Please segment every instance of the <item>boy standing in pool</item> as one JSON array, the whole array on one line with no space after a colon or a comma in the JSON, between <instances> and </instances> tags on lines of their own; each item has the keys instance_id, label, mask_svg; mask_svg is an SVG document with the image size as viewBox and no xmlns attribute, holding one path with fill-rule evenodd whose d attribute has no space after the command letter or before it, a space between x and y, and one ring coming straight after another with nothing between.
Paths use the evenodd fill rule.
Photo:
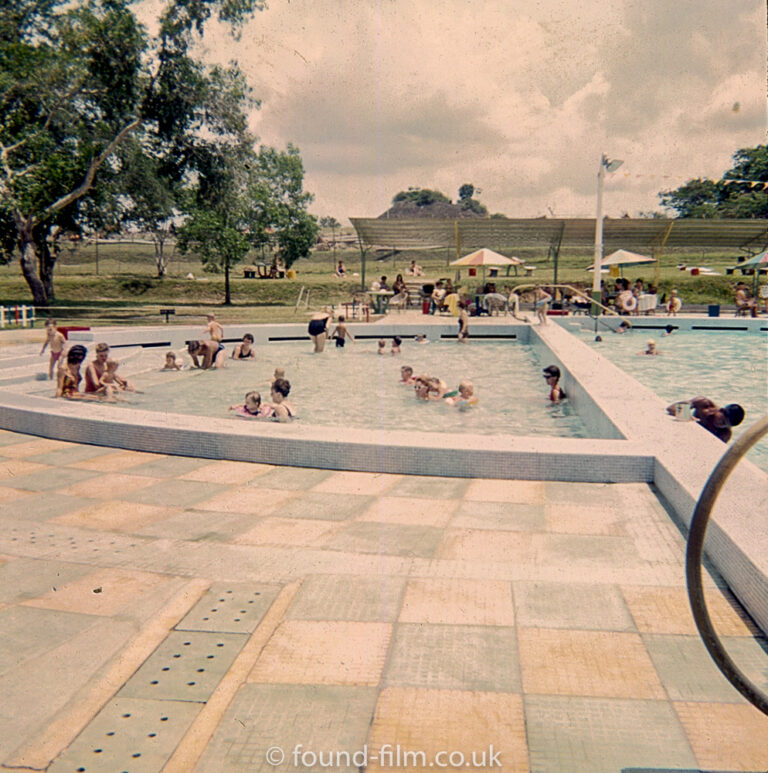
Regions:
<instances>
[{"instance_id":1,"label":"boy standing in pool","mask_svg":"<svg viewBox=\"0 0 768 773\"><path fill-rule=\"evenodd\" d=\"M213 313L210 313L206 315L207 322L206 331L209 335L211 340L216 342L220 342L223 340L224 334L223 328L221 324L217 322Z\"/></svg>"},{"instance_id":2,"label":"boy standing in pool","mask_svg":"<svg viewBox=\"0 0 768 773\"><path fill-rule=\"evenodd\" d=\"M54 319L48 319L45 323L46 338L40 352L41 357L48 346L50 351L49 370L49 379L53 380L54 366L61 356L64 346L66 340L64 336L56 327L56 323Z\"/></svg>"},{"instance_id":3,"label":"boy standing in pool","mask_svg":"<svg viewBox=\"0 0 768 773\"><path fill-rule=\"evenodd\" d=\"M337 324L331 336L331 337L335 339L335 344L337 348L343 348L345 345L345 338L348 337L350 341L354 342L354 338L345 323L345 316L339 314Z\"/></svg>"}]
</instances>

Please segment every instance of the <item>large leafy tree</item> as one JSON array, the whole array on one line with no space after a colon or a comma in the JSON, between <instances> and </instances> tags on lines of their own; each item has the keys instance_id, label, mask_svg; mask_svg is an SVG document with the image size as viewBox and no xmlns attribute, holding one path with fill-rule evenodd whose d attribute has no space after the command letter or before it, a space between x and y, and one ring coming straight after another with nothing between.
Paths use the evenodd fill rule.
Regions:
<instances>
[{"instance_id":1,"label":"large leafy tree","mask_svg":"<svg viewBox=\"0 0 768 773\"><path fill-rule=\"evenodd\" d=\"M225 304L231 303L230 275L232 267L244 259L251 250L270 243L276 243L278 255L287 269L299 258L307 256L317 237L318 227L315 217L306 211L313 197L303 190L303 166L298 149L291 145L283 152L265 145L255 151L253 139L244 134L241 144L233 145L219 145L200 150L206 161L200 163L197 183L188 193L185 208L187 218L179 230L177 245L182 252L194 252L199 255L206 271L223 272L225 277Z\"/></svg>"},{"instance_id":2,"label":"large leafy tree","mask_svg":"<svg viewBox=\"0 0 768 773\"><path fill-rule=\"evenodd\" d=\"M659 196L663 205L676 211L679 217L722 218L768 218L768 145L761 145L739 150L733 155L734 166L724 173L722 179L715 181L704 178L695 179L674 190L661 192Z\"/></svg>"},{"instance_id":3,"label":"large leafy tree","mask_svg":"<svg viewBox=\"0 0 768 773\"><path fill-rule=\"evenodd\" d=\"M5 249L12 242L19 249L21 269L37 305L46 305L54 298L53 277L56 253L49 246L55 229L75 228L91 212L103 207L109 194L98 186L119 174L122 148L131 137L155 160L175 158L176 177L196 152L194 137L215 136L232 128L222 115L212 117L208 107L216 103L215 82L232 84L238 81L236 71L210 71L193 57L193 44L213 15L236 28L264 4L262 0L168 0L161 14L156 38L150 37L134 15L130 0L0 0L0 226Z\"/></svg>"}]
</instances>

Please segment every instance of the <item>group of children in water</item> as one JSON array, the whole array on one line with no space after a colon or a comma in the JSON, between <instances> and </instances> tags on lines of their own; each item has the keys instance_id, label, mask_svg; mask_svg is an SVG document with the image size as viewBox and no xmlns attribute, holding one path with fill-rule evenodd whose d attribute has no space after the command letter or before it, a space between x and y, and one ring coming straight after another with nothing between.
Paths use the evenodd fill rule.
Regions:
<instances>
[{"instance_id":1,"label":"group of children in water","mask_svg":"<svg viewBox=\"0 0 768 773\"><path fill-rule=\"evenodd\" d=\"M416 398L425 401L443 401L445 404L461 408L467 408L477 404L478 400L473 383L468 380L463 380L455 390L449 391L446 383L442 379L424 374L415 376L412 366L402 366L400 370L401 375L400 384L414 387Z\"/></svg>"}]
</instances>

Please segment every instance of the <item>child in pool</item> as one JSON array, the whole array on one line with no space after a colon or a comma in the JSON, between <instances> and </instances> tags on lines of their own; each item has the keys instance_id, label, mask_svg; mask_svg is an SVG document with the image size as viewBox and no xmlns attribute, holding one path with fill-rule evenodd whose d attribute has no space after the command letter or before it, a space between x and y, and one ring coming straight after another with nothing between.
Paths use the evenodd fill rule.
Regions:
<instances>
[{"instance_id":1,"label":"child in pool","mask_svg":"<svg viewBox=\"0 0 768 773\"><path fill-rule=\"evenodd\" d=\"M274 371L272 379L270 383L270 389L273 387L276 381L281 379L285 380L285 369L281 367L277 367Z\"/></svg>"},{"instance_id":2,"label":"child in pool","mask_svg":"<svg viewBox=\"0 0 768 773\"><path fill-rule=\"evenodd\" d=\"M247 418L271 418L274 414L274 410L272 406L268 404L262 404L260 393L256 391L246 393L243 404L230 406L229 410L234 412L238 415Z\"/></svg>"},{"instance_id":3,"label":"child in pool","mask_svg":"<svg viewBox=\"0 0 768 773\"><path fill-rule=\"evenodd\" d=\"M474 385L469 381L462 381L459 385L456 395L445 397L446 404L458 407L469 407L477 404L478 398L474 391Z\"/></svg>"},{"instance_id":4,"label":"child in pool","mask_svg":"<svg viewBox=\"0 0 768 773\"><path fill-rule=\"evenodd\" d=\"M45 328L46 338L40 351L41 357L48 346L50 353L49 368L49 379L53 380L54 366L61 356L63 351L66 338L56 327L56 323L54 319L48 319L45 323Z\"/></svg>"},{"instance_id":5,"label":"child in pool","mask_svg":"<svg viewBox=\"0 0 768 773\"><path fill-rule=\"evenodd\" d=\"M395 336L392 341L391 348L391 354L393 355L400 354L401 350L400 348L402 340L399 336Z\"/></svg>"},{"instance_id":6,"label":"child in pool","mask_svg":"<svg viewBox=\"0 0 768 773\"><path fill-rule=\"evenodd\" d=\"M135 392L135 387L128 381L117 374L117 369L119 365L119 361L112 359L108 359L106 363L106 370L100 381L104 385L113 386L120 390Z\"/></svg>"},{"instance_id":7,"label":"child in pool","mask_svg":"<svg viewBox=\"0 0 768 773\"><path fill-rule=\"evenodd\" d=\"M378 355L382 355L386 354L386 343L385 339L380 339L378 342L378 348L377 353Z\"/></svg>"},{"instance_id":8,"label":"child in pool","mask_svg":"<svg viewBox=\"0 0 768 773\"><path fill-rule=\"evenodd\" d=\"M409 366L402 366L400 370L401 374L400 384L409 385L413 385L415 381L413 374L413 368Z\"/></svg>"},{"instance_id":9,"label":"child in pool","mask_svg":"<svg viewBox=\"0 0 768 773\"><path fill-rule=\"evenodd\" d=\"M181 363L177 360L174 351L170 351L166 353L165 363L161 371L170 370L181 370Z\"/></svg>"},{"instance_id":10,"label":"child in pool","mask_svg":"<svg viewBox=\"0 0 768 773\"><path fill-rule=\"evenodd\" d=\"M349 338L350 341L354 342L354 338L349 330L346 326L344 315L339 315L337 324L330 338L335 338L335 344L337 348L343 348L345 345L345 339Z\"/></svg>"},{"instance_id":11,"label":"child in pool","mask_svg":"<svg viewBox=\"0 0 768 773\"><path fill-rule=\"evenodd\" d=\"M659 355L661 352L656 348L656 344L653 339L649 339L647 343L647 349L641 352L637 352L638 355L647 355L652 356Z\"/></svg>"},{"instance_id":12,"label":"child in pool","mask_svg":"<svg viewBox=\"0 0 768 773\"><path fill-rule=\"evenodd\" d=\"M419 334L415 336L415 342L419 344L428 344L429 342L425 334Z\"/></svg>"}]
</instances>

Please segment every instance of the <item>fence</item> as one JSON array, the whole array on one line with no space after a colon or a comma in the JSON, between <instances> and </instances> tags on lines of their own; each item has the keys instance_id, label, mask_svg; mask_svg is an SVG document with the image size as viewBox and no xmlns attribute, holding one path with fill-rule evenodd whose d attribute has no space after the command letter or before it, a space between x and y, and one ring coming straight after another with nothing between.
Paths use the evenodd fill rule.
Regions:
<instances>
[{"instance_id":1,"label":"fence","mask_svg":"<svg viewBox=\"0 0 768 773\"><path fill-rule=\"evenodd\" d=\"M13 306L0 306L0 329L4 329L6 326L15 325L23 327L33 327L36 320L36 311L34 306L22 305L17 305Z\"/></svg>"}]
</instances>

